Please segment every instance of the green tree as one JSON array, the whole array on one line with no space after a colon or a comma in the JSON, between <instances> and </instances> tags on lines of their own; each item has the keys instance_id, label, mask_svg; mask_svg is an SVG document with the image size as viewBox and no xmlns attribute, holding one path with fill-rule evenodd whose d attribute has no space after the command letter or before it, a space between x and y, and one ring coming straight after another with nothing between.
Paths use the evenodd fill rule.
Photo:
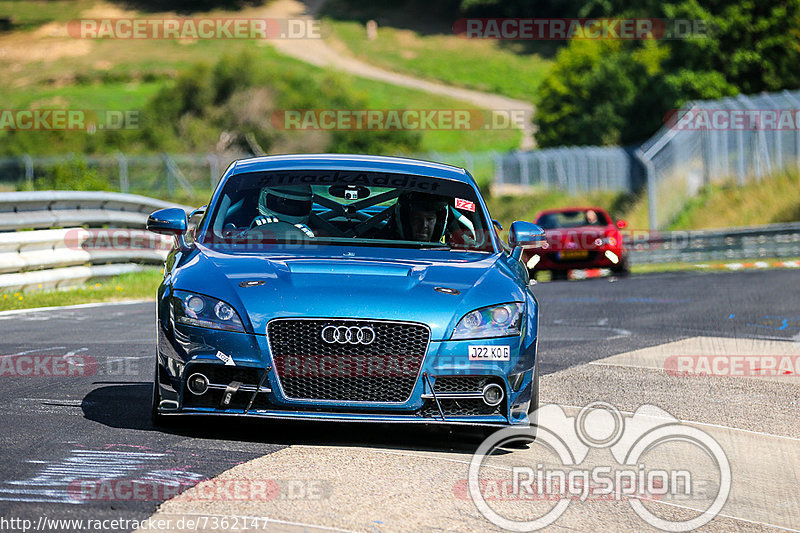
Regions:
<instances>
[{"instance_id":1,"label":"green tree","mask_svg":"<svg viewBox=\"0 0 800 533\"><path fill-rule=\"evenodd\" d=\"M558 53L556 61L539 88L536 116L538 126L537 141L541 147L564 145L612 145L632 143L656 130L664 113L653 114L653 110L660 111L672 91L663 85L658 58L661 53L654 44L650 53L631 53L620 41L574 40Z\"/></svg>"}]
</instances>

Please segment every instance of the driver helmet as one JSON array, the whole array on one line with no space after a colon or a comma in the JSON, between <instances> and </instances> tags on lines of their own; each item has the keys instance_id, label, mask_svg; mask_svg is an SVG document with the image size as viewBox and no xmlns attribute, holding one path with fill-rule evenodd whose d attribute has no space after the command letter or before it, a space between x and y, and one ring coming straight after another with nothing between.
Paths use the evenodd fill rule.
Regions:
<instances>
[{"instance_id":1,"label":"driver helmet","mask_svg":"<svg viewBox=\"0 0 800 533\"><path fill-rule=\"evenodd\" d=\"M301 185L299 186L267 187L260 190L258 205L259 214L265 216L275 216L281 221L293 224L307 224L313 203L313 193L310 185Z\"/></svg>"}]
</instances>

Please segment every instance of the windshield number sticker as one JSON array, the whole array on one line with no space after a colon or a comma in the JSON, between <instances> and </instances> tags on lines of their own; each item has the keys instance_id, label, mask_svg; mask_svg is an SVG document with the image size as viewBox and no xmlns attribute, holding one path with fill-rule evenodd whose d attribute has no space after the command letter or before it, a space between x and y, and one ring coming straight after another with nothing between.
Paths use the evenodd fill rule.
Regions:
<instances>
[{"instance_id":1,"label":"windshield number sticker","mask_svg":"<svg viewBox=\"0 0 800 533\"><path fill-rule=\"evenodd\" d=\"M464 199L459 198L455 198L455 208L459 210L463 210L471 212L475 212L475 203Z\"/></svg>"},{"instance_id":2,"label":"windshield number sticker","mask_svg":"<svg viewBox=\"0 0 800 533\"><path fill-rule=\"evenodd\" d=\"M510 361L510 346L482 345L469 345L469 361Z\"/></svg>"}]
</instances>

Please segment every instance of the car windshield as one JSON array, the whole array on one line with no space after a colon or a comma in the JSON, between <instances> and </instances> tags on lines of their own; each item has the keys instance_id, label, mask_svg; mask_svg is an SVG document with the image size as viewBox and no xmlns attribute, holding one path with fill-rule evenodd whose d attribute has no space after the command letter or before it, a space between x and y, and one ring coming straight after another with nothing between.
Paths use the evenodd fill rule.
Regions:
<instances>
[{"instance_id":1,"label":"car windshield","mask_svg":"<svg viewBox=\"0 0 800 533\"><path fill-rule=\"evenodd\" d=\"M467 183L430 177L377 172L294 170L248 173L231 176L223 186L201 240L206 246L236 250L254 250L265 244L273 248L279 244L381 246L409 248L492 252L491 227L486 224L475 189Z\"/></svg>"},{"instance_id":2,"label":"car windshield","mask_svg":"<svg viewBox=\"0 0 800 533\"><path fill-rule=\"evenodd\" d=\"M558 212L546 213L542 215L538 218L536 223L544 229L566 228L584 226L607 226L609 222L604 214L601 212L590 209L588 210L575 210Z\"/></svg>"}]
</instances>

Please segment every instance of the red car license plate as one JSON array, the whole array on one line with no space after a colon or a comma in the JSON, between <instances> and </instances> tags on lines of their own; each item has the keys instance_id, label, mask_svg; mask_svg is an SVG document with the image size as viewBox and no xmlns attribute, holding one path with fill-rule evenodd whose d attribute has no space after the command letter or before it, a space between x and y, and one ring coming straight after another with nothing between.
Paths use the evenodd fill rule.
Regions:
<instances>
[{"instance_id":1,"label":"red car license plate","mask_svg":"<svg viewBox=\"0 0 800 533\"><path fill-rule=\"evenodd\" d=\"M588 250L569 250L567 251L560 251L560 259L565 260L573 260L588 259Z\"/></svg>"}]
</instances>

